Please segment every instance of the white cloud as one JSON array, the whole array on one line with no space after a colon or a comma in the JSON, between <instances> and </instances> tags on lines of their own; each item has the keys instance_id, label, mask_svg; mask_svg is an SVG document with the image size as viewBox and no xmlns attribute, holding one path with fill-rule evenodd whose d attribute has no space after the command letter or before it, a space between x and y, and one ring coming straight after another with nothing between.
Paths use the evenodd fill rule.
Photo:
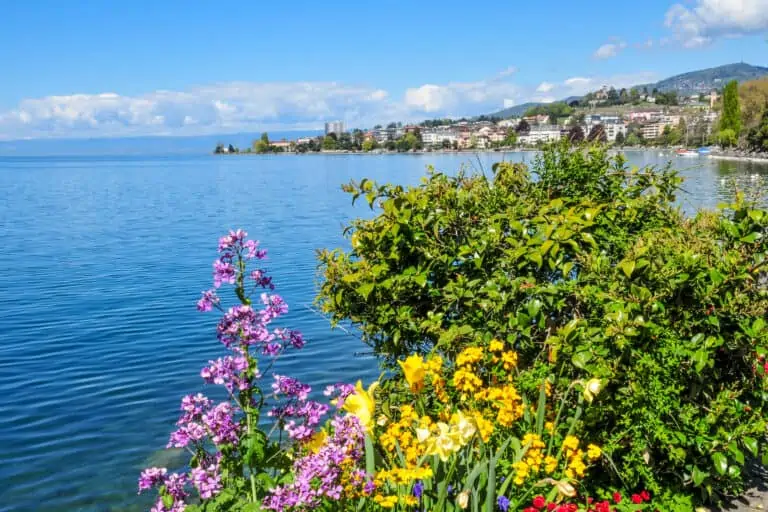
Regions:
<instances>
[{"instance_id":1,"label":"white cloud","mask_svg":"<svg viewBox=\"0 0 768 512\"><path fill-rule=\"evenodd\" d=\"M230 82L190 88L182 91L160 90L136 96L124 96L117 93L62 95L23 100L12 110L0 112L0 139L63 137L104 137L150 135L193 135L267 130L320 129L325 120L342 119L350 126L367 126L390 121L412 121L445 116L458 117L490 113L529 101L550 102L597 89L604 84L621 87L650 82L657 78L653 73L602 77L572 77L559 82L542 82L537 85L526 85L496 76L483 80L442 84L426 84L409 88L397 94L372 86L356 86L333 82L256 83L250 82Z\"/></svg>"},{"instance_id":2,"label":"white cloud","mask_svg":"<svg viewBox=\"0 0 768 512\"><path fill-rule=\"evenodd\" d=\"M690 7L680 4L675 4L667 11L665 23L674 33L678 41L684 46L690 48L700 47L709 43L716 38L759 34L768 32L768 0L695 0L695 5Z\"/></svg>"},{"instance_id":3,"label":"white cloud","mask_svg":"<svg viewBox=\"0 0 768 512\"><path fill-rule=\"evenodd\" d=\"M616 56L627 46L625 42L621 41L617 41L604 44L597 49L593 55L594 58L600 59L604 59L611 58Z\"/></svg>"},{"instance_id":4,"label":"white cloud","mask_svg":"<svg viewBox=\"0 0 768 512\"><path fill-rule=\"evenodd\" d=\"M536 92L545 93L546 93L554 89L555 85L552 83L544 81L545 82L540 83L538 87L536 88Z\"/></svg>"}]
</instances>

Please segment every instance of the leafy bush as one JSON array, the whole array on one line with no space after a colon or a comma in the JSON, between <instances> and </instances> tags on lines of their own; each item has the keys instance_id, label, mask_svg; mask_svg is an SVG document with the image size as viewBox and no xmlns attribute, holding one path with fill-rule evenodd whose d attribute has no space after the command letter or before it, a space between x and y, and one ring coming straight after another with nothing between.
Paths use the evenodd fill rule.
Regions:
<instances>
[{"instance_id":1,"label":"leafy bush","mask_svg":"<svg viewBox=\"0 0 768 512\"><path fill-rule=\"evenodd\" d=\"M671 169L628 169L621 156L610 158L601 148L572 149L564 145L548 148L531 167L508 163L495 164L492 175L459 173L455 176L432 172L416 188L377 184L366 180L345 186L355 199L364 197L377 216L353 221L349 228L352 251L324 251L320 256L325 278L318 300L335 322L350 322L391 368L410 353L438 353L453 362L466 347L488 347L493 339L503 340L517 352L520 393L534 393L543 376L552 375L555 389L563 389L575 381L596 376L608 383L600 407L589 408L574 428L605 451L603 479L591 479L591 485L618 485L624 488L683 489L710 500L743 490L742 468L747 458L762 456L766 426L766 369L768 292L766 284L768 213L740 201L717 212L705 212L686 220L673 204L681 179Z\"/></svg>"}]
</instances>

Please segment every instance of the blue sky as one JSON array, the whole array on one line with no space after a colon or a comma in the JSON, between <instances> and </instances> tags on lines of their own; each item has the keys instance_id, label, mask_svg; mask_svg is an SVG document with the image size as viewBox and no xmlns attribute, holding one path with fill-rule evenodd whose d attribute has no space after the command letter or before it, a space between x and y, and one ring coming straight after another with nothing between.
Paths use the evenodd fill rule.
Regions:
<instances>
[{"instance_id":1,"label":"blue sky","mask_svg":"<svg viewBox=\"0 0 768 512\"><path fill-rule=\"evenodd\" d=\"M505 1L335 2L301 1L264 3L251 0L226 2L113 0L105 1L27 0L5 4L0 23L0 139L145 135L190 135L227 132L318 128L325 120L341 118L351 126L369 126L378 122L485 113L531 100L548 101L594 89L604 84L624 86L658 79L685 71L739 61L768 66L768 0L648 0L644 2L554 0L533 2Z\"/></svg>"}]
</instances>

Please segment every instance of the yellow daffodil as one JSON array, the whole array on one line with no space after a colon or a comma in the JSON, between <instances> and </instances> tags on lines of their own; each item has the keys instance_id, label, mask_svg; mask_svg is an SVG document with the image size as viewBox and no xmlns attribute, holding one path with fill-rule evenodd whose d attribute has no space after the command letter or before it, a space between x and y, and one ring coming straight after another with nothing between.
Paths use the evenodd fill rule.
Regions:
<instances>
[{"instance_id":1,"label":"yellow daffodil","mask_svg":"<svg viewBox=\"0 0 768 512\"><path fill-rule=\"evenodd\" d=\"M363 389L361 380L356 383L355 392L348 396L344 403L343 409L358 418L362 426L368 431L372 426L373 415L375 411L375 406L374 393L379 384L378 381L372 383L369 387L367 391Z\"/></svg>"},{"instance_id":2,"label":"yellow daffodil","mask_svg":"<svg viewBox=\"0 0 768 512\"><path fill-rule=\"evenodd\" d=\"M418 442L421 443L425 443L429 439L431 434L429 429L427 428L416 428L415 430Z\"/></svg>"},{"instance_id":3,"label":"yellow daffodil","mask_svg":"<svg viewBox=\"0 0 768 512\"><path fill-rule=\"evenodd\" d=\"M398 363L402 369L406 380L408 383L412 392L417 393L423 389L425 376L426 376L426 368L423 359L419 356L415 355L411 355L403 362L398 360Z\"/></svg>"},{"instance_id":4,"label":"yellow daffodil","mask_svg":"<svg viewBox=\"0 0 768 512\"><path fill-rule=\"evenodd\" d=\"M327 434L323 431L319 431L313 435L306 444L307 449L311 452L315 453L324 445L327 438Z\"/></svg>"},{"instance_id":5,"label":"yellow daffodil","mask_svg":"<svg viewBox=\"0 0 768 512\"><path fill-rule=\"evenodd\" d=\"M592 403L593 399L598 395L602 388L602 384L600 380L595 378L591 378L584 386L583 394L585 399L588 403Z\"/></svg>"},{"instance_id":6,"label":"yellow daffodil","mask_svg":"<svg viewBox=\"0 0 768 512\"><path fill-rule=\"evenodd\" d=\"M444 462L448 460L449 456L461 447L458 432L451 428L446 424L442 422L438 422L436 426L438 430L437 434L430 438L426 453L429 455L437 455Z\"/></svg>"},{"instance_id":7,"label":"yellow daffodil","mask_svg":"<svg viewBox=\"0 0 768 512\"><path fill-rule=\"evenodd\" d=\"M459 436L460 443L463 445L467 443L477 431L477 427L472 419L468 418L460 411L459 411L452 416L451 421L452 427L454 425Z\"/></svg>"}]
</instances>

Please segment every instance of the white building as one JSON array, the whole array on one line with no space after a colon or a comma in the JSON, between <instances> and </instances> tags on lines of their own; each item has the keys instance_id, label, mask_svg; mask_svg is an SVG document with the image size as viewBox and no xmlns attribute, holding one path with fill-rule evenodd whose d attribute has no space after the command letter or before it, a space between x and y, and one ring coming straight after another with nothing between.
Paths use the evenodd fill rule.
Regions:
<instances>
[{"instance_id":1,"label":"white building","mask_svg":"<svg viewBox=\"0 0 768 512\"><path fill-rule=\"evenodd\" d=\"M610 122L604 124L607 141L611 142L615 142L617 136L620 132L626 138L627 132L627 125L623 122Z\"/></svg>"},{"instance_id":2,"label":"white building","mask_svg":"<svg viewBox=\"0 0 768 512\"><path fill-rule=\"evenodd\" d=\"M561 136L561 132L559 126L549 125L541 125L539 126L531 126L528 134L521 134L518 139L521 144L526 145L535 145L540 142L554 142L560 140Z\"/></svg>"},{"instance_id":3,"label":"white building","mask_svg":"<svg viewBox=\"0 0 768 512\"><path fill-rule=\"evenodd\" d=\"M332 133L339 135L344 133L344 121L332 121L325 123L325 135Z\"/></svg>"},{"instance_id":4,"label":"white building","mask_svg":"<svg viewBox=\"0 0 768 512\"><path fill-rule=\"evenodd\" d=\"M450 130L437 128L439 129L423 129L421 133L422 142L425 147L437 147L442 146L444 140L447 140L451 144L458 140L456 134Z\"/></svg>"}]
</instances>

